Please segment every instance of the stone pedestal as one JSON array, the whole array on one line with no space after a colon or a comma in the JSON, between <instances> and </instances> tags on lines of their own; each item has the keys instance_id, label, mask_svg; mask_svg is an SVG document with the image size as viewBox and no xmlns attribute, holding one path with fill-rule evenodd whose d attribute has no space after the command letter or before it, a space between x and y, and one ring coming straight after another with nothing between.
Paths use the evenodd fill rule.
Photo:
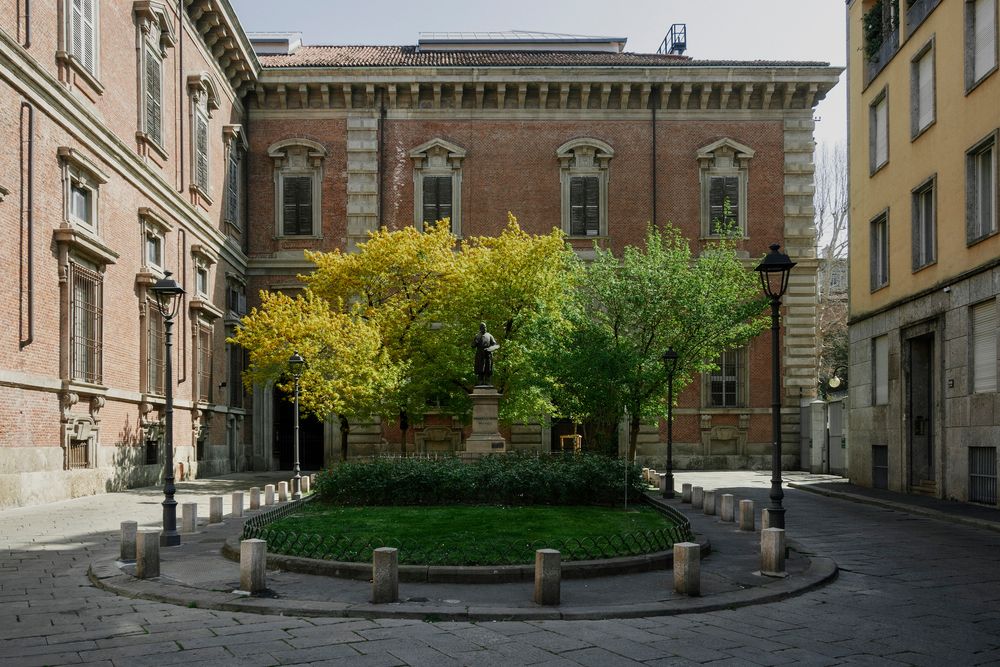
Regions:
<instances>
[{"instance_id":1,"label":"stone pedestal","mask_svg":"<svg viewBox=\"0 0 1000 667\"><path fill-rule=\"evenodd\" d=\"M726 522L733 522L735 515L735 499L733 494L724 494L721 496L720 517L721 521Z\"/></svg>"},{"instance_id":2,"label":"stone pedestal","mask_svg":"<svg viewBox=\"0 0 1000 667\"><path fill-rule=\"evenodd\" d=\"M466 441L465 446L466 451L483 454L490 453L501 453L506 451L506 443L498 430L498 403L501 395L490 385L484 386L480 385L475 387L470 397L473 404L472 432Z\"/></svg>"},{"instance_id":3,"label":"stone pedestal","mask_svg":"<svg viewBox=\"0 0 1000 667\"><path fill-rule=\"evenodd\" d=\"M311 483L311 477L308 475L303 475L300 480L301 490L301 494L305 495L310 493Z\"/></svg>"},{"instance_id":4,"label":"stone pedestal","mask_svg":"<svg viewBox=\"0 0 1000 667\"><path fill-rule=\"evenodd\" d=\"M536 553L534 583L534 603L541 605L560 605L561 573L561 555L558 550L548 549L538 549Z\"/></svg>"},{"instance_id":5,"label":"stone pedestal","mask_svg":"<svg viewBox=\"0 0 1000 667\"><path fill-rule=\"evenodd\" d=\"M700 596L700 545L692 542L674 543L673 550L673 563L674 589L677 593L690 596Z\"/></svg>"},{"instance_id":6,"label":"stone pedestal","mask_svg":"<svg viewBox=\"0 0 1000 667\"><path fill-rule=\"evenodd\" d=\"M277 497L278 501L283 503L288 501L289 497L289 483L285 481L280 481L277 486Z\"/></svg>"},{"instance_id":7,"label":"stone pedestal","mask_svg":"<svg viewBox=\"0 0 1000 667\"><path fill-rule=\"evenodd\" d=\"M703 509L704 505L704 488L699 486L694 486L692 489L691 502L693 507L697 509Z\"/></svg>"},{"instance_id":8,"label":"stone pedestal","mask_svg":"<svg viewBox=\"0 0 1000 667\"><path fill-rule=\"evenodd\" d=\"M266 589L266 541L258 539L241 540L240 557L240 590L252 594L260 593Z\"/></svg>"},{"instance_id":9,"label":"stone pedestal","mask_svg":"<svg viewBox=\"0 0 1000 667\"><path fill-rule=\"evenodd\" d=\"M244 495L242 491L232 492L232 516L237 517L242 517L244 514Z\"/></svg>"},{"instance_id":10,"label":"stone pedestal","mask_svg":"<svg viewBox=\"0 0 1000 667\"><path fill-rule=\"evenodd\" d=\"M252 487L250 490L250 510L256 510L260 508L261 504L261 489L258 487Z\"/></svg>"},{"instance_id":11,"label":"stone pedestal","mask_svg":"<svg viewBox=\"0 0 1000 667\"><path fill-rule=\"evenodd\" d=\"M766 528L761 531L761 573L773 576L783 576L785 572L785 529L771 528Z\"/></svg>"},{"instance_id":12,"label":"stone pedestal","mask_svg":"<svg viewBox=\"0 0 1000 667\"><path fill-rule=\"evenodd\" d=\"M182 512L181 531L183 533L193 533L197 531L198 520L197 503L181 503Z\"/></svg>"},{"instance_id":13,"label":"stone pedestal","mask_svg":"<svg viewBox=\"0 0 1000 667\"><path fill-rule=\"evenodd\" d=\"M160 529L154 528L138 528L137 532L136 571L135 576L140 579L154 578L160 576L160 562L159 555Z\"/></svg>"},{"instance_id":14,"label":"stone pedestal","mask_svg":"<svg viewBox=\"0 0 1000 667\"><path fill-rule=\"evenodd\" d=\"M692 503L692 483L683 483L682 486L681 503Z\"/></svg>"},{"instance_id":15,"label":"stone pedestal","mask_svg":"<svg viewBox=\"0 0 1000 667\"><path fill-rule=\"evenodd\" d=\"M209 524L215 524L223 522L223 496L211 496L209 504Z\"/></svg>"},{"instance_id":16,"label":"stone pedestal","mask_svg":"<svg viewBox=\"0 0 1000 667\"><path fill-rule=\"evenodd\" d=\"M755 531L755 513L753 500L743 499L739 503L739 530L744 531Z\"/></svg>"},{"instance_id":17,"label":"stone pedestal","mask_svg":"<svg viewBox=\"0 0 1000 667\"><path fill-rule=\"evenodd\" d=\"M398 550L394 548L381 547L373 550L372 596L371 602L377 604L390 603L398 601Z\"/></svg>"},{"instance_id":18,"label":"stone pedestal","mask_svg":"<svg viewBox=\"0 0 1000 667\"><path fill-rule=\"evenodd\" d=\"M703 492L703 513L706 515L716 515L716 503L717 505L716 492L713 490L708 490Z\"/></svg>"},{"instance_id":19,"label":"stone pedestal","mask_svg":"<svg viewBox=\"0 0 1000 667\"><path fill-rule=\"evenodd\" d=\"M122 521L121 526L120 560L125 561L132 561L136 560L136 545L138 525L136 521Z\"/></svg>"}]
</instances>

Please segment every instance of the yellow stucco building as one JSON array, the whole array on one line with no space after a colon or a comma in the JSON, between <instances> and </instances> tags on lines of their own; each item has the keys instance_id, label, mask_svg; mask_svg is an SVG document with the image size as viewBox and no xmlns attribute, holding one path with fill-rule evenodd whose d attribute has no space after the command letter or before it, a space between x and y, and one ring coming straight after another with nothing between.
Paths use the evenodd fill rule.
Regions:
<instances>
[{"instance_id":1,"label":"yellow stucco building","mask_svg":"<svg viewBox=\"0 0 1000 667\"><path fill-rule=\"evenodd\" d=\"M864 485L997 505L997 448L1000 443L1000 395L997 391L998 347L998 294L1000 290L1000 240L997 209L1000 102L996 0L852 0L848 2L850 226L850 393L849 468L852 481Z\"/></svg>"}]
</instances>

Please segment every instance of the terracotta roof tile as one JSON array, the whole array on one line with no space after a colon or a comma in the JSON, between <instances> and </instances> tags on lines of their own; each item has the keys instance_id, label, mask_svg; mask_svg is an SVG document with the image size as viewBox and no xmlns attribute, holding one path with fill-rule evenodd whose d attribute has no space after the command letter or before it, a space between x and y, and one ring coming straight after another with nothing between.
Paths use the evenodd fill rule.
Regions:
<instances>
[{"instance_id":1,"label":"terracotta roof tile","mask_svg":"<svg viewBox=\"0 0 1000 667\"><path fill-rule=\"evenodd\" d=\"M685 67L700 66L767 67L825 67L830 63L815 61L768 61L694 60L685 56L629 53L548 51L511 51L493 50L471 51L422 51L413 46L359 46L303 46L290 55L260 55L259 60L264 68L316 67L386 67L511 66L557 66L572 67L601 66Z\"/></svg>"}]
</instances>

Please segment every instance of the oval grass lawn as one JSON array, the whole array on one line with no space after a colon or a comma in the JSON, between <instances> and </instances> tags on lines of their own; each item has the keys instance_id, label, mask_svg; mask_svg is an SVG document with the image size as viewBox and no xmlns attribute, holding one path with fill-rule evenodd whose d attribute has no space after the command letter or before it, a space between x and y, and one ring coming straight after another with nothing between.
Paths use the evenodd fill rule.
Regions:
<instances>
[{"instance_id":1,"label":"oval grass lawn","mask_svg":"<svg viewBox=\"0 0 1000 667\"><path fill-rule=\"evenodd\" d=\"M676 537L675 524L654 509L643 506L632 507L626 512L621 508L589 506L342 506L311 502L296 514L270 524L265 528L269 551L332 560L359 562L370 561L372 549L383 546L398 547L400 564L457 565L493 565L532 563L536 548L559 548L565 560L582 560L649 553L669 548Z\"/></svg>"}]
</instances>

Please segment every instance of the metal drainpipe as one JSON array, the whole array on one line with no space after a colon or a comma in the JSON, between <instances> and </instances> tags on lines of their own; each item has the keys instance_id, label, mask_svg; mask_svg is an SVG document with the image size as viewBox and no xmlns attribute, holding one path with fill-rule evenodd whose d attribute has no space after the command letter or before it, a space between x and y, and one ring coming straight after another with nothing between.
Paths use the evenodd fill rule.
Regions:
<instances>
[{"instance_id":1,"label":"metal drainpipe","mask_svg":"<svg viewBox=\"0 0 1000 667\"><path fill-rule=\"evenodd\" d=\"M379 88L379 103L380 109L377 132L378 138L377 183L378 189L378 225L380 230L384 228L384 217L383 213L384 203L384 189L383 185L384 177L384 126L387 113L385 105L385 94L384 89Z\"/></svg>"},{"instance_id":2,"label":"metal drainpipe","mask_svg":"<svg viewBox=\"0 0 1000 667\"><path fill-rule=\"evenodd\" d=\"M176 142L179 158L177 165L178 173L178 191L183 191L184 183L184 161L185 157L184 142L184 116L183 103L185 86L184 85L184 68L183 61L184 51L183 47L184 15L184 0L178 0L177 4L178 18L178 46L177 50L178 72L178 86L175 97L179 128L176 138Z\"/></svg>"},{"instance_id":3,"label":"metal drainpipe","mask_svg":"<svg viewBox=\"0 0 1000 667\"><path fill-rule=\"evenodd\" d=\"M33 179L34 115L33 105L23 100L20 107L21 139L20 145L21 185L20 192L21 206L20 217L23 226L27 222L26 254L27 258L27 337L19 341L19 345L21 349L31 344L34 339L34 306L33 253ZM25 148L24 129L25 109L27 109L27 124L28 128L27 145L27 176L25 184L24 166L25 162ZM21 295L25 292L22 286ZM23 309L20 316L23 318ZM19 328L20 333L24 328Z\"/></svg>"},{"instance_id":4,"label":"metal drainpipe","mask_svg":"<svg viewBox=\"0 0 1000 667\"><path fill-rule=\"evenodd\" d=\"M652 150L651 166L652 196L652 214L651 223L655 228L657 215L657 147L656 124L656 111L657 101L656 97L651 95L652 99L651 118Z\"/></svg>"}]
</instances>

